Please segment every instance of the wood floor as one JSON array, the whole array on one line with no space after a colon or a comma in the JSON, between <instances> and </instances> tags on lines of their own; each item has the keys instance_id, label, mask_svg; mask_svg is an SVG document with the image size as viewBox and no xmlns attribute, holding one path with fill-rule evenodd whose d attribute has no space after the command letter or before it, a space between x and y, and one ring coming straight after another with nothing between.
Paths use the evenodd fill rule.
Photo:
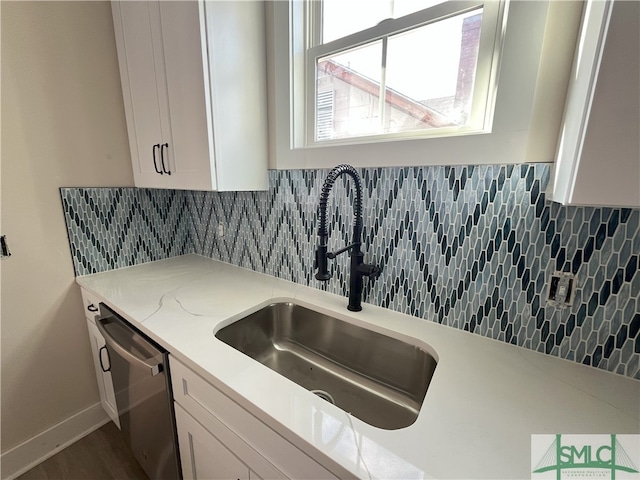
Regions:
<instances>
[{"instance_id":1,"label":"wood floor","mask_svg":"<svg viewBox=\"0 0 640 480\"><path fill-rule=\"evenodd\" d=\"M133 456L131 452L122 439L119 431L114 423L110 422L17 478L19 480L148 480L148 478Z\"/></svg>"}]
</instances>

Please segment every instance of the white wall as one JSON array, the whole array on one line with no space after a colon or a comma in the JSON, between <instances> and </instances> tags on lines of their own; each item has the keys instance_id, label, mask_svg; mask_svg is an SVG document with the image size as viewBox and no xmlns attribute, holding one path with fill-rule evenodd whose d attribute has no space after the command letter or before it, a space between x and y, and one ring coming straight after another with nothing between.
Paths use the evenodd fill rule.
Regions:
<instances>
[{"instance_id":1,"label":"white wall","mask_svg":"<svg viewBox=\"0 0 640 480\"><path fill-rule=\"evenodd\" d=\"M99 401L79 289L75 284L73 270L58 188L64 186L129 186L133 184L110 6L109 2L1 2L1 151L2 155L1 198L2 233L7 235L13 255L1 263L1 445L3 453Z\"/></svg>"}]
</instances>

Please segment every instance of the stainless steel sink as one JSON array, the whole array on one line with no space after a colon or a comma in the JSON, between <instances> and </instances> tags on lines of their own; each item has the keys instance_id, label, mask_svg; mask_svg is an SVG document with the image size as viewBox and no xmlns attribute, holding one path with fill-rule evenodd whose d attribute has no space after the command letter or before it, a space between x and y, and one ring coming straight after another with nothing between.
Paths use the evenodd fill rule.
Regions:
<instances>
[{"instance_id":1,"label":"stainless steel sink","mask_svg":"<svg viewBox=\"0 0 640 480\"><path fill-rule=\"evenodd\" d=\"M317 312L296 304L283 302L269 305L254 313L223 328L216 333L216 337L227 344L353 415L365 422L382 429L398 429L411 425L417 417L436 366L436 361L431 354L419 347Z\"/></svg>"}]
</instances>

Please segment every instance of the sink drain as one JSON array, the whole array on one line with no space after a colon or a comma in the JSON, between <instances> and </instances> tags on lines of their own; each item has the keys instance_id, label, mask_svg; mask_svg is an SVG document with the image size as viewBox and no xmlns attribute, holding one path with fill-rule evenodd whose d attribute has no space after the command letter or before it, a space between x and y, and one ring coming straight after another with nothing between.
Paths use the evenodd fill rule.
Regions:
<instances>
[{"instance_id":1,"label":"sink drain","mask_svg":"<svg viewBox=\"0 0 640 480\"><path fill-rule=\"evenodd\" d=\"M335 405L335 401L332 395L327 392L323 390L317 390L319 389L315 390L311 390L311 394L312 393L324 400Z\"/></svg>"}]
</instances>

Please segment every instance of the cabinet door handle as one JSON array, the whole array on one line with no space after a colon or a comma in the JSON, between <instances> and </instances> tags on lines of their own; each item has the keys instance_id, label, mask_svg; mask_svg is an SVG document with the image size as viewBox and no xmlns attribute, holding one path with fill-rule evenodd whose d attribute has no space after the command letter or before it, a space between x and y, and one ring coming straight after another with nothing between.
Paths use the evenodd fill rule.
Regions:
<instances>
[{"instance_id":1,"label":"cabinet door handle","mask_svg":"<svg viewBox=\"0 0 640 480\"><path fill-rule=\"evenodd\" d=\"M99 350L99 359L101 368L104 373L109 372L111 368L110 364L110 360L108 351L105 344L105 346L102 346ZM103 361L103 356L102 354L103 350L106 351L107 355L107 359L109 359L109 364L108 368L105 368Z\"/></svg>"},{"instance_id":2,"label":"cabinet door handle","mask_svg":"<svg viewBox=\"0 0 640 480\"><path fill-rule=\"evenodd\" d=\"M163 174L163 171L158 168L156 158L156 148L160 148L160 144L154 144L153 147L152 153L153 159L154 168L156 172L157 173L161 175Z\"/></svg>"},{"instance_id":3,"label":"cabinet door handle","mask_svg":"<svg viewBox=\"0 0 640 480\"><path fill-rule=\"evenodd\" d=\"M99 311L98 307L96 307L93 303L87 306L87 310L94 313Z\"/></svg>"},{"instance_id":4,"label":"cabinet door handle","mask_svg":"<svg viewBox=\"0 0 640 480\"><path fill-rule=\"evenodd\" d=\"M161 145L160 150L161 164L163 172L169 175L171 175L171 171L166 169L165 166L164 152L165 146L168 150L168 143L165 143Z\"/></svg>"}]
</instances>

